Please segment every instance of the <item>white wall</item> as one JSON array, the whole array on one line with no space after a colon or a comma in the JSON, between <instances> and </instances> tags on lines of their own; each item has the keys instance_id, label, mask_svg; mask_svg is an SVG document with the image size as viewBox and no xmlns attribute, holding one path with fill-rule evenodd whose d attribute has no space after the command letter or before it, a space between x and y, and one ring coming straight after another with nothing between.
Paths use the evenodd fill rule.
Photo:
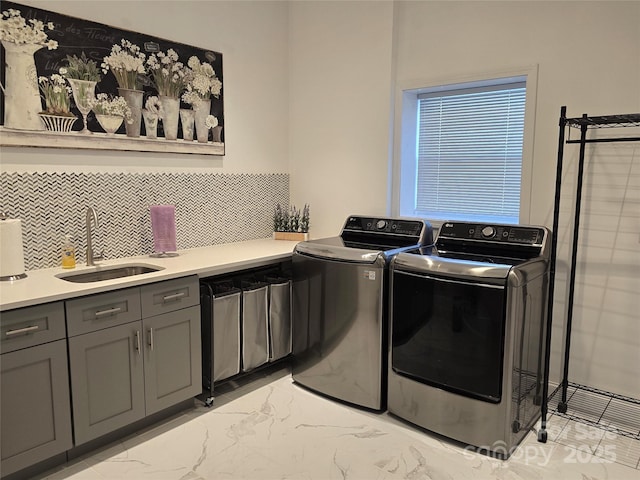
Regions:
<instances>
[{"instance_id":1,"label":"white wall","mask_svg":"<svg viewBox=\"0 0 640 480\"><path fill-rule=\"evenodd\" d=\"M640 325L638 321L640 282L640 167L640 144L636 142L589 144L586 149L584 181L582 192L580 227L573 308L573 321L568 380L637 398L640 398L640 380L637 367L640 363ZM574 182L568 181L569 187L563 193L562 215L573 222ZM565 151L566 167L569 178L576 178L578 145L570 145ZM567 259L572 237L571 228L562 230L558 245L563 257ZM563 311L567 300L563 294L556 301L556 311ZM560 282L566 282L568 274L565 266L560 271L558 278ZM613 131L600 131L598 136L614 136ZM631 135L630 128L616 133ZM557 326L554 333L561 334ZM640 128L633 133L640 135Z\"/></svg>"},{"instance_id":2,"label":"white wall","mask_svg":"<svg viewBox=\"0 0 640 480\"><path fill-rule=\"evenodd\" d=\"M529 223L552 226L554 188L560 107L567 104L569 116L640 112L640 2L441 1L351 2L292 2L290 12L290 122L291 194L293 203L311 202L313 236L335 235L348 213L386 214L388 205L390 146L388 131L394 109L388 102L399 86L424 81L449 80L538 65L538 83ZM614 258L608 258L609 285L628 285L622 296L611 290L607 296L615 307L583 309L574 329L577 334L570 380L640 398L639 379L630 366L637 365L640 342L636 318L638 307L635 295L629 294L637 283L637 269L616 270ZM555 333L553 378L559 378L559 359L562 324ZM637 218L627 216L619 224L638 235ZM557 316L561 320L564 303L564 287L556 293ZM638 206L636 189L625 201L625 211ZM638 258L638 245L625 243L628 254ZM568 164L577 152L567 148ZM614 323L609 327L609 311L616 314ZM588 276L590 270L582 268L579 275ZM560 269L566 266L566 258L560 258ZM618 333L602 334L614 328ZM604 286L599 295L605 297Z\"/></svg>"},{"instance_id":3,"label":"white wall","mask_svg":"<svg viewBox=\"0 0 640 480\"><path fill-rule=\"evenodd\" d=\"M497 2L399 2L395 22L398 38L395 50L397 57L396 83L400 84L422 80L457 78L537 64L539 68L534 150L533 193L530 222L551 225L555 166L557 154L558 118L561 105L568 105L568 116L580 116L584 111L593 115L638 111L640 106L639 80L640 70L640 4L633 2L547 2L530 1Z\"/></svg>"},{"instance_id":4,"label":"white wall","mask_svg":"<svg viewBox=\"0 0 640 480\"><path fill-rule=\"evenodd\" d=\"M393 3L388 1L322 1L290 2L290 154L291 200L295 205L311 204L311 233L313 237L332 236L339 232L347 216L351 214L385 215L387 211L387 193L391 84Z\"/></svg>"},{"instance_id":5,"label":"white wall","mask_svg":"<svg viewBox=\"0 0 640 480\"><path fill-rule=\"evenodd\" d=\"M224 94L226 153L225 157L129 152L89 151L21 148L2 148L2 171L123 171L130 172L153 171L201 171L209 173L288 173L288 51L287 42L288 8L286 2L268 1L147 1L143 0L119 1L20 0L20 3L113 26L217 51L223 53Z\"/></svg>"}]
</instances>

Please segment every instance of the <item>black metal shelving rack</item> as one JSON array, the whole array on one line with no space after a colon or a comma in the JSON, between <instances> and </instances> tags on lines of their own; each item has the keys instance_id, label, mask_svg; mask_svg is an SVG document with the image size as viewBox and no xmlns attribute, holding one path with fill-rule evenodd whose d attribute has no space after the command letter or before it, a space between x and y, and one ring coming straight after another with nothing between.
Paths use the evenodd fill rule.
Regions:
<instances>
[{"instance_id":1,"label":"black metal shelving rack","mask_svg":"<svg viewBox=\"0 0 640 480\"><path fill-rule=\"evenodd\" d=\"M566 323L566 334L564 352L564 367L562 381L560 386L561 394L557 409L560 413L565 413L567 409L567 389L569 385L568 376L574 293L578 240L586 143L621 142L640 141L640 137L635 136L625 137L587 138L587 132L591 129L627 127L640 127L640 113L603 116L589 116L585 114L579 118L566 118L566 106L562 106L560 111L557 167L556 174L553 227L550 261L549 288L549 299L547 317L543 394L541 409L541 427L538 433L538 441L547 442L547 433L546 429L549 393L548 389L550 362L551 330L553 315L555 273L560 202L564 149L565 144L579 144L579 155L572 240L568 303ZM580 129L580 138L572 140L565 138L567 127Z\"/></svg>"}]
</instances>

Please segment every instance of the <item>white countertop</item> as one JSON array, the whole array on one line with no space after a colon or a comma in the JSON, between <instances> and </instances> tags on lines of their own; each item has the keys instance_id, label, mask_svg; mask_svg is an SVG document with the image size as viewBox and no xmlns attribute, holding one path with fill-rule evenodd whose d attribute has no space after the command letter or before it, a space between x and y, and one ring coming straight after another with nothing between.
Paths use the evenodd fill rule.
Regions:
<instances>
[{"instance_id":1,"label":"white countertop","mask_svg":"<svg viewBox=\"0 0 640 480\"><path fill-rule=\"evenodd\" d=\"M148 255L108 260L96 262L97 267L88 267L80 263L73 269L64 269L60 267L27 271L27 278L9 282L0 282L0 311L7 310L129 287L196 274L201 278L268 264L280 260L289 258L297 242L277 240L268 238L183 250L178 252L180 256L165 258L153 258ZM113 266L121 264L151 265L164 268L160 271L116 279L87 283L74 283L55 277L60 274L79 273Z\"/></svg>"}]
</instances>

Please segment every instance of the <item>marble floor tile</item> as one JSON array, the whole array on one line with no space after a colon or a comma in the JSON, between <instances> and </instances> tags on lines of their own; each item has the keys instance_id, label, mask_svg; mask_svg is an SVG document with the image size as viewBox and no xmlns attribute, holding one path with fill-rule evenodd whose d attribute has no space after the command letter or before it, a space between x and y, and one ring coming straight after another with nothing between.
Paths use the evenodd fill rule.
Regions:
<instances>
[{"instance_id":1,"label":"marble floor tile","mask_svg":"<svg viewBox=\"0 0 640 480\"><path fill-rule=\"evenodd\" d=\"M263 376L255 385L246 384L219 393L210 409L199 403L192 409L144 432L126 438L41 477L48 480L129 479L216 480L220 479L371 480L447 480L484 479L499 480L594 479L638 480L640 471L605 456L592 455L605 440L602 436L591 440L587 449L578 451L567 439L579 440L580 430L565 418L550 416L548 428L560 441L537 442L535 432L530 432L508 461L504 461L479 454L464 446L412 426L388 414L365 411L322 397L294 384L289 372ZM561 436L566 430L567 440Z\"/></svg>"},{"instance_id":2,"label":"marble floor tile","mask_svg":"<svg viewBox=\"0 0 640 480\"><path fill-rule=\"evenodd\" d=\"M555 442L575 449L581 451L585 451L592 455L605 434L605 431L594 426L572 420L569 420L558 436L554 440Z\"/></svg>"},{"instance_id":3,"label":"marble floor tile","mask_svg":"<svg viewBox=\"0 0 640 480\"><path fill-rule=\"evenodd\" d=\"M552 441L556 441L565 427L569 421L568 418L557 415L552 415L547 418L546 430L547 429L548 440ZM540 428L540 421L537 422L537 428Z\"/></svg>"},{"instance_id":4,"label":"marble floor tile","mask_svg":"<svg viewBox=\"0 0 640 480\"><path fill-rule=\"evenodd\" d=\"M638 468L640 461L640 440L635 439L610 432L606 432L593 454L606 459L611 459L618 463L636 468ZM639 476L640 479L640 471Z\"/></svg>"}]
</instances>

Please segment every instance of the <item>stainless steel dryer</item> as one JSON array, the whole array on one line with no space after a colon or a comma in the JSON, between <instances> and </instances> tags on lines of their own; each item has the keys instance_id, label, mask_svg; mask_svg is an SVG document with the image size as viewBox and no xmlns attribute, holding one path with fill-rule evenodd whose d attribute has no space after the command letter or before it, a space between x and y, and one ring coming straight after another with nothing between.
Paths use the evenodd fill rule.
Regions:
<instances>
[{"instance_id":1,"label":"stainless steel dryer","mask_svg":"<svg viewBox=\"0 0 640 480\"><path fill-rule=\"evenodd\" d=\"M436 240L436 249L428 255L401 253L391 261L391 343L388 386L388 409L393 414L426 429L505 458L509 456L539 416L542 390L546 308L548 289L549 230L542 227L511 225L482 225L464 222L445 222Z\"/></svg>"},{"instance_id":2,"label":"stainless steel dryer","mask_svg":"<svg viewBox=\"0 0 640 480\"><path fill-rule=\"evenodd\" d=\"M394 255L432 242L431 226L421 220L349 216L339 236L301 242L295 248L292 260L293 282L292 292L293 354L292 375L295 382L314 391L355 405L377 410L385 409L386 400L386 364L388 353L387 288L388 262Z\"/></svg>"}]
</instances>

